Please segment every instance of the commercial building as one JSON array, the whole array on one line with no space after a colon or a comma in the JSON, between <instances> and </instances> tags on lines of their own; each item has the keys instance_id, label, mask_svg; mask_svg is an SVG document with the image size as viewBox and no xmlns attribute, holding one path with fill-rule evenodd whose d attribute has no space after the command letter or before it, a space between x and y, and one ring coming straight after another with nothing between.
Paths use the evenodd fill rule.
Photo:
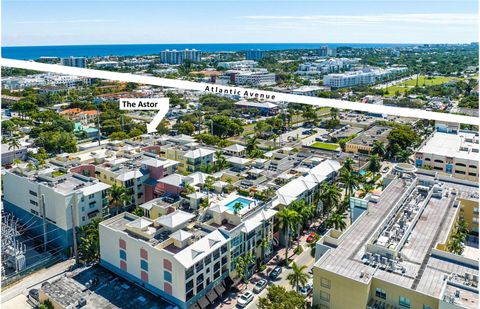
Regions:
<instances>
[{"instance_id":1,"label":"commercial building","mask_svg":"<svg viewBox=\"0 0 480 309\"><path fill-rule=\"evenodd\" d=\"M237 72L233 74L234 83L237 85L261 86L267 86L276 84L275 78L276 78L275 74L266 72Z\"/></svg>"},{"instance_id":2,"label":"commercial building","mask_svg":"<svg viewBox=\"0 0 480 309\"><path fill-rule=\"evenodd\" d=\"M77 67L82 68L86 68L86 65L87 61L85 57L70 57L66 58L61 58L61 64L65 66Z\"/></svg>"},{"instance_id":3,"label":"commercial building","mask_svg":"<svg viewBox=\"0 0 480 309\"><path fill-rule=\"evenodd\" d=\"M263 115L274 115L278 114L279 108L277 104L270 102L257 102L245 100L242 100L235 103L235 107L237 108L246 109L253 109L257 110Z\"/></svg>"},{"instance_id":4,"label":"commercial building","mask_svg":"<svg viewBox=\"0 0 480 309\"><path fill-rule=\"evenodd\" d=\"M111 186L93 178L74 173L68 172L64 169L52 166L47 167L37 170L29 168L25 163L4 172L3 179L3 205L5 210L12 213L21 220L27 231L35 236L41 242L47 243L49 248L54 247L65 249L73 246L73 226L80 227L90 223L94 218L101 218L108 213L107 208L107 190Z\"/></svg>"},{"instance_id":5,"label":"commercial building","mask_svg":"<svg viewBox=\"0 0 480 309\"><path fill-rule=\"evenodd\" d=\"M385 144L388 140L387 139L388 135L392 129L392 128L384 126L374 126L361 133L356 137L346 143L345 151L347 152L354 153L371 154L373 147L375 141L379 141Z\"/></svg>"},{"instance_id":6,"label":"commercial building","mask_svg":"<svg viewBox=\"0 0 480 309\"><path fill-rule=\"evenodd\" d=\"M201 59L201 51L199 51L195 49L189 50L190 49L180 50L170 50L166 49L168 50L162 51L160 53L160 59L161 63L176 64L183 64L185 60L191 60L189 61L199 62Z\"/></svg>"},{"instance_id":7,"label":"commercial building","mask_svg":"<svg viewBox=\"0 0 480 309\"><path fill-rule=\"evenodd\" d=\"M261 50L249 50L245 52L245 59L248 60L260 60L264 58L265 54L265 52Z\"/></svg>"},{"instance_id":8,"label":"commercial building","mask_svg":"<svg viewBox=\"0 0 480 309\"><path fill-rule=\"evenodd\" d=\"M479 152L479 140L478 133L460 131L456 134L445 133L441 132L434 132L423 145L415 154L415 165L420 168L442 172L456 178L474 181L479 181L479 170L478 166L480 157Z\"/></svg>"},{"instance_id":9,"label":"commercial building","mask_svg":"<svg viewBox=\"0 0 480 309\"><path fill-rule=\"evenodd\" d=\"M460 255L448 252L445 245L455 231L458 218L462 217L469 205L463 206L467 200L476 205L476 211L478 216L478 184L473 183L465 184L447 182L445 179L437 180L432 177L417 175L413 172L399 172L413 169L404 166L394 170L398 175L389 175L386 187L378 199L367 201L364 209L352 224L343 232L333 229L329 230L316 245L316 261L313 268L313 305L323 309L358 308L396 308L445 309L478 308L478 245L472 245L467 242L464 252ZM478 232L471 236L478 240Z\"/></svg>"}]
</instances>

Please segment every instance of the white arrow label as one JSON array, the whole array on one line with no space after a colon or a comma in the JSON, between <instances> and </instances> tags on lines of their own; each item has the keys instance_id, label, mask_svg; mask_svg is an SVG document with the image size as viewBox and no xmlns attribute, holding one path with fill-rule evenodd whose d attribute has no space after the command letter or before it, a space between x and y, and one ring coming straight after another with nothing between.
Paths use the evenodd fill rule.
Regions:
<instances>
[{"instance_id":1,"label":"white arrow label","mask_svg":"<svg viewBox=\"0 0 480 309\"><path fill-rule=\"evenodd\" d=\"M126 98L124 99L120 99L120 110L158 110L158 113L154 117L151 122L147 124L147 132L152 133L156 132L157 127L165 116L169 109L169 98Z\"/></svg>"}]
</instances>

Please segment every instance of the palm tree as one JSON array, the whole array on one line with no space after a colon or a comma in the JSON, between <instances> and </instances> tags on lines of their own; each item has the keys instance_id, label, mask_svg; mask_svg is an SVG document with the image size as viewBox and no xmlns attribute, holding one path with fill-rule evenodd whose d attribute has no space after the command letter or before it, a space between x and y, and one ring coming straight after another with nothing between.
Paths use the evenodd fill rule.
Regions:
<instances>
[{"instance_id":1,"label":"palm tree","mask_svg":"<svg viewBox=\"0 0 480 309\"><path fill-rule=\"evenodd\" d=\"M129 194L128 196L127 190L125 187L117 185L118 184L113 184L109 190L109 192L108 199L110 203L109 208L115 208L117 216L119 208L123 208L125 205L125 203L131 200Z\"/></svg>"},{"instance_id":2,"label":"palm tree","mask_svg":"<svg viewBox=\"0 0 480 309\"><path fill-rule=\"evenodd\" d=\"M376 140L378 141L374 141L373 146L372 153L375 154L379 155L380 157L384 157L386 154L386 150L385 145L382 141Z\"/></svg>"},{"instance_id":3,"label":"palm tree","mask_svg":"<svg viewBox=\"0 0 480 309\"><path fill-rule=\"evenodd\" d=\"M209 196L210 192L213 188L213 184L215 180L212 176L207 176L204 183L204 187L207 191L207 196Z\"/></svg>"},{"instance_id":4,"label":"palm tree","mask_svg":"<svg viewBox=\"0 0 480 309\"><path fill-rule=\"evenodd\" d=\"M346 199L349 201L350 198L354 191L354 190L358 188L359 180L358 176L356 175L351 171L346 170L343 167L340 173L339 180L345 185L346 189Z\"/></svg>"},{"instance_id":5,"label":"palm tree","mask_svg":"<svg viewBox=\"0 0 480 309\"><path fill-rule=\"evenodd\" d=\"M246 142L246 152L249 153L253 152L254 150L258 149L257 143L258 143L256 135L251 137L247 137Z\"/></svg>"},{"instance_id":6,"label":"palm tree","mask_svg":"<svg viewBox=\"0 0 480 309\"><path fill-rule=\"evenodd\" d=\"M302 286L303 286L307 283L310 276L304 271L308 268L307 267L306 265L297 265L294 261L292 264L292 271L287 277L287 279L292 287L293 288L298 292L301 285Z\"/></svg>"},{"instance_id":7,"label":"palm tree","mask_svg":"<svg viewBox=\"0 0 480 309\"><path fill-rule=\"evenodd\" d=\"M255 258L253 254L254 253L249 252L242 256L238 256L234 261L236 262L234 262L236 269L241 281L242 281L247 284L248 270L249 266L255 263ZM246 289L247 285L245 285Z\"/></svg>"},{"instance_id":8,"label":"palm tree","mask_svg":"<svg viewBox=\"0 0 480 309\"><path fill-rule=\"evenodd\" d=\"M18 149L22 146L21 145L17 139L12 138L8 140L8 149L11 150L13 149L13 158L15 162L15 160L16 149Z\"/></svg>"},{"instance_id":9,"label":"palm tree","mask_svg":"<svg viewBox=\"0 0 480 309\"><path fill-rule=\"evenodd\" d=\"M283 230L285 237L285 245L286 249L285 254L285 266L288 266L288 251L290 247L289 241L290 237L290 231L295 230L298 223L300 219L300 215L294 210L287 208L289 207L285 207L277 213L277 216L280 228Z\"/></svg>"},{"instance_id":10,"label":"palm tree","mask_svg":"<svg viewBox=\"0 0 480 309\"><path fill-rule=\"evenodd\" d=\"M239 202L238 202L234 204L233 207L234 214L237 215L239 212L243 207L241 203Z\"/></svg>"},{"instance_id":11,"label":"palm tree","mask_svg":"<svg viewBox=\"0 0 480 309\"><path fill-rule=\"evenodd\" d=\"M375 154L374 154L370 156L369 161L368 170L372 172L372 173L376 173L380 171L381 166L380 159L379 155Z\"/></svg>"},{"instance_id":12,"label":"palm tree","mask_svg":"<svg viewBox=\"0 0 480 309\"><path fill-rule=\"evenodd\" d=\"M337 230L343 231L346 227L345 219L346 217L344 214L336 212L336 213L331 214L329 218L325 221L327 227L330 228L334 228Z\"/></svg>"},{"instance_id":13,"label":"palm tree","mask_svg":"<svg viewBox=\"0 0 480 309\"><path fill-rule=\"evenodd\" d=\"M205 209L209 207L211 203L210 202L208 197L206 198L202 198L200 201L199 205L201 209Z\"/></svg>"},{"instance_id":14,"label":"palm tree","mask_svg":"<svg viewBox=\"0 0 480 309\"><path fill-rule=\"evenodd\" d=\"M325 182L321 184L320 190L320 194L319 198L322 203L323 207L322 212L325 214L331 210L335 208L340 204L341 194L341 193L337 186Z\"/></svg>"},{"instance_id":15,"label":"palm tree","mask_svg":"<svg viewBox=\"0 0 480 309\"><path fill-rule=\"evenodd\" d=\"M461 255L463 253L464 249L464 243L466 239L466 235L460 233L456 233L451 236L451 237L447 244L447 249L451 252L455 254Z\"/></svg>"},{"instance_id":16,"label":"palm tree","mask_svg":"<svg viewBox=\"0 0 480 309\"><path fill-rule=\"evenodd\" d=\"M343 168L348 171L353 171L354 162L352 158L348 157L347 157L345 161L343 163Z\"/></svg>"},{"instance_id":17,"label":"palm tree","mask_svg":"<svg viewBox=\"0 0 480 309\"><path fill-rule=\"evenodd\" d=\"M18 158L16 158L13 160L13 164L17 166L21 164L22 162L23 161Z\"/></svg>"},{"instance_id":18,"label":"palm tree","mask_svg":"<svg viewBox=\"0 0 480 309\"><path fill-rule=\"evenodd\" d=\"M216 152L215 153L215 157L216 161L215 162L215 170L219 171L225 169L227 166L228 168L228 163L225 158L222 152L218 151Z\"/></svg>"}]
</instances>

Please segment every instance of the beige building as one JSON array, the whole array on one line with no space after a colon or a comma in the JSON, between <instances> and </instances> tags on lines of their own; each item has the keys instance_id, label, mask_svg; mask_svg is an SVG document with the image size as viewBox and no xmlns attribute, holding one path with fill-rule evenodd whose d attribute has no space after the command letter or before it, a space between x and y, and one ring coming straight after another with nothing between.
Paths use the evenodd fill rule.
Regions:
<instances>
[{"instance_id":1,"label":"beige building","mask_svg":"<svg viewBox=\"0 0 480 309\"><path fill-rule=\"evenodd\" d=\"M446 242L462 208L460 198L467 198L478 206L477 186L473 184L465 185L435 181L433 177L418 177L412 174L405 177L393 179L385 189L378 200L368 202L368 206L343 233L332 229L325 234L316 245L316 261L313 268L314 280L313 305L322 309L373 308L451 309L458 308L478 308L478 248L468 247L477 253L476 257L466 254L458 255L439 249L437 244Z\"/></svg>"},{"instance_id":2,"label":"beige building","mask_svg":"<svg viewBox=\"0 0 480 309\"><path fill-rule=\"evenodd\" d=\"M456 178L479 182L479 177L478 171L479 155L479 138L477 133L459 132L458 134L454 134L439 132L435 132L429 139L415 154L415 163L418 168L433 170L450 175Z\"/></svg>"},{"instance_id":3,"label":"beige building","mask_svg":"<svg viewBox=\"0 0 480 309\"><path fill-rule=\"evenodd\" d=\"M356 153L369 154L372 152L374 143L376 141L380 141L386 144L388 135L392 128L383 126L375 126L359 134L358 136L346 143L346 152L352 153Z\"/></svg>"}]
</instances>

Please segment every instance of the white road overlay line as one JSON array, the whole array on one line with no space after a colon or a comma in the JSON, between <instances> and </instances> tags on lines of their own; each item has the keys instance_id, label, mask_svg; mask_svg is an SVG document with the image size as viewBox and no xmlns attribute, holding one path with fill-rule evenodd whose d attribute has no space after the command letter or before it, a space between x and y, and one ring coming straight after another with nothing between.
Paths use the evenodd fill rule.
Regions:
<instances>
[{"instance_id":1,"label":"white road overlay line","mask_svg":"<svg viewBox=\"0 0 480 309\"><path fill-rule=\"evenodd\" d=\"M1 65L3 66L27 69L46 72L52 72L86 77L137 83L144 84L189 90L205 91L206 87L218 86L223 89L239 91L243 94L246 91L255 91L266 95L275 96L274 101L281 101L305 104L323 107L332 107L382 114L442 121L475 125L479 125L480 122L478 117L433 112L417 109L368 104L331 99L313 97L289 94L238 87L232 87L172 79L144 76L132 74L64 66L40 63L31 61L17 60L1 58Z\"/></svg>"}]
</instances>

